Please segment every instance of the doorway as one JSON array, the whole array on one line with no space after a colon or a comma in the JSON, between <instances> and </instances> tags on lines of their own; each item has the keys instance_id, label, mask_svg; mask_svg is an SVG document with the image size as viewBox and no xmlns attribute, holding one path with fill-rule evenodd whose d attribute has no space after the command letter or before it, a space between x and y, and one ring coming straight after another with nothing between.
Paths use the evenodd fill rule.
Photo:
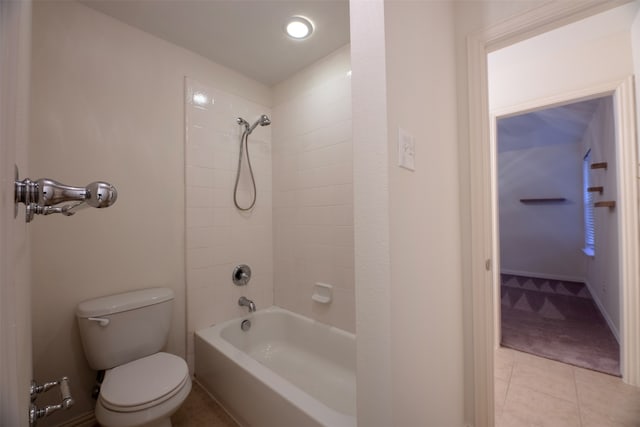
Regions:
<instances>
[{"instance_id":1,"label":"doorway","mask_svg":"<svg viewBox=\"0 0 640 427\"><path fill-rule=\"evenodd\" d=\"M469 235L471 289L472 287L475 414L476 425L494 425L493 401L495 333L498 329L492 321L495 294L493 290L494 277L493 258L497 252L496 229L493 202L495 194L492 190L495 174L488 102L489 92L487 54L554 28L559 28L588 16L594 16L610 10L620 3L549 4L494 26L482 30L469 36L467 46L468 59L470 156L478 160L470 163L470 195L471 229ZM570 99L582 98L594 93L613 95L616 110L619 114L616 132L620 141L621 150L617 155L618 163L620 230L621 265L625 266L620 272L624 305L621 310L622 372L625 383L640 386L640 345L638 333L640 329L640 291L638 287L638 219L636 170L637 164L633 77L621 77L593 83L588 94L583 87L566 90L563 96L549 95L546 103L557 104ZM523 109L532 108L531 102L515 102Z\"/></svg>"},{"instance_id":2,"label":"doorway","mask_svg":"<svg viewBox=\"0 0 640 427\"><path fill-rule=\"evenodd\" d=\"M496 118L497 220L499 231L495 292L496 296L495 312L499 345L572 365L620 376L619 353L619 303L618 216L614 206L617 194L613 97L607 96L580 100L572 100L561 106L543 106L533 111L520 111ZM601 167L603 158L608 160L606 169Z\"/></svg>"}]
</instances>

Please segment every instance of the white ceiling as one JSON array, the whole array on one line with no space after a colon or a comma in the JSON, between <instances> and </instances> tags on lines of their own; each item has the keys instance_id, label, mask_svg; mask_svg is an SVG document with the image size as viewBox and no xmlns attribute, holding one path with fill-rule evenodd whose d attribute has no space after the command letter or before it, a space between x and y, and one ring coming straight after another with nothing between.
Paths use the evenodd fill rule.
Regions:
<instances>
[{"instance_id":1,"label":"white ceiling","mask_svg":"<svg viewBox=\"0 0 640 427\"><path fill-rule=\"evenodd\" d=\"M503 152L553 144L570 144L580 142L596 110L604 98L598 98L556 107L549 108L505 118L498 120L498 151Z\"/></svg>"},{"instance_id":2,"label":"white ceiling","mask_svg":"<svg viewBox=\"0 0 640 427\"><path fill-rule=\"evenodd\" d=\"M349 0L300 0L296 1L282 0L82 0L83 4L151 34L197 53L217 63L228 67L269 86L279 83L310 64L349 43ZM306 16L314 23L315 31L311 37L303 41L291 40L284 32L284 26L288 18L296 15Z\"/></svg>"}]
</instances>

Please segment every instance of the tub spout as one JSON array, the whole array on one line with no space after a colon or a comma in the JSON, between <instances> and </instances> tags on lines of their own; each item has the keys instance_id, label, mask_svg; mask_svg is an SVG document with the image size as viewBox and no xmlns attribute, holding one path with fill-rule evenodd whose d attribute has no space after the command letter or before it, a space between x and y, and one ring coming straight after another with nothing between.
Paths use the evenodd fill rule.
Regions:
<instances>
[{"instance_id":1,"label":"tub spout","mask_svg":"<svg viewBox=\"0 0 640 427\"><path fill-rule=\"evenodd\" d=\"M243 296L241 296L238 301L238 305L247 307L250 313L254 312L256 311L256 307L253 301Z\"/></svg>"}]
</instances>

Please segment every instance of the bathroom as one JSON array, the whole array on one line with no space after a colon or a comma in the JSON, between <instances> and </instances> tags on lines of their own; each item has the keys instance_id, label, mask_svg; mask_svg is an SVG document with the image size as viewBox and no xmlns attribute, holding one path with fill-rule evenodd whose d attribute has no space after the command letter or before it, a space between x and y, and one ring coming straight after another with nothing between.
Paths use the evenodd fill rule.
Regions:
<instances>
[{"instance_id":1,"label":"bathroom","mask_svg":"<svg viewBox=\"0 0 640 427\"><path fill-rule=\"evenodd\" d=\"M504 11L494 5L478 5L462 11L447 3L416 3L406 7L354 1L350 6L351 45L324 57L327 67L335 59L343 84L351 80L352 182L341 180L340 201L330 203L343 209L332 213L340 230L330 235L340 242L325 256L338 258L332 279L318 279L335 282L332 310L311 304L311 285L288 293L287 288L307 266L289 267L291 260L278 244L293 250L286 238L295 230L278 228L290 213L287 194L276 194L288 174L288 153L278 151L278 137L289 131L281 95L294 97L296 80L288 88L267 86L104 15L78 2L34 2L30 134L27 160L20 176L51 177L67 183L83 183L102 178L118 187L118 202L107 210L82 212L71 218L58 216L38 217L28 225L31 265L34 375L39 381L68 375L80 389L90 390L95 379L85 363L73 313L78 302L101 295L152 286L170 287L176 295L168 351L190 360L190 330L246 312L236 304L241 292L230 281L233 266L244 259L227 259L222 266L205 266L220 274L203 279L227 284L222 295L204 287L191 289L189 238L189 176L186 168L185 77L209 90L225 92L249 102L234 115L252 122L263 113L271 114L272 126L255 131L257 169L268 164L263 157L271 150L272 217L263 221L274 225L263 239L271 239L272 272L258 261L246 293L261 309L273 303L301 310L306 315L358 333L358 415L363 425L388 425L392 411L396 426L414 420L458 426L473 419L473 366L471 312L469 229L469 173L462 165L468 164L469 148L464 136L467 111L461 89L466 83L466 69L455 66L465 54L465 34L525 9L522 5ZM417 140L415 172L396 166L398 128L405 130ZM88 392L67 414L51 416L52 426L91 409ZM267 192L258 191L258 203L268 199ZM351 67L345 66L344 52L350 53ZM233 242L233 230L221 237ZM239 126L233 121L226 126L238 132ZM353 222L343 221L353 208ZM342 240L352 232L354 241Z\"/></svg>"},{"instance_id":2,"label":"bathroom","mask_svg":"<svg viewBox=\"0 0 640 427\"><path fill-rule=\"evenodd\" d=\"M84 362L74 314L76 304L86 299L146 287L170 287L175 293L173 320L167 351L185 358L193 373L193 332L247 313L236 301L243 295L253 300L260 310L275 304L348 331L355 332L350 78L347 1L307 9L321 29L333 15L332 25L340 31L330 50L293 75L260 74L266 85L110 17L86 5L74 2L35 2L33 9L32 97L31 170L67 183L105 178L119 189L117 204L84 218L92 232L80 232L79 214L72 218L51 216L29 224L32 234L51 233L47 239L33 243L34 377L54 378L64 371L73 381L75 405L66 414L51 415L52 424L91 409L91 390L96 376ZM249 136L248 147L257 187L255 207L246 213L233 207L233 189L242 127L235 120L240 116L252 123L262 114L269 114L271 126L258 126ZM326 305L311 302L312 286L316 281L332 284L333 301ZM246 287L236 287L231 279L234 266L247 263L253 271ZM94 158L79 168L61 167L76 156ZM67 248L59 250L68 232L80 237ZM289 40L292 53L305 49L304 41ZM258 19L270 8L256 4L253 19ZM206 105L193 103L194 93L208 97ZM280 12L285 20L296 10L289 7ZM78 268L59 269L71 260ZM50 287L53 276L60 286ZM215 4L204 11L216 13ZM248 178L244 163L241 178ZM284 32L278 25L276 37Z\"/></svg>"},{"instance_id":3,"label":"bathroom","mask_svg":"<svg viewBox=\"0 0 640 427\"><path fill-rule=\"evenodd\" d=\"M84 4L72 2L34 2L33 9L30 170L71 184L96 179L108 180L118 188L118 202L107 210L82 212L71 218L59 216L39 217L29 224L31 236L47 233L47 238L32 241L34 376L39 380L59 377L61 372L73 379L73 390L91 390L96 378L84 360L73 311L79 302L90 298L144 287L161 286L172 288L175 294L173 321L167 351L185 358L193 370L193 331L247 313L236 303L243 294L261 308L278 305L354 333L355 316L350 74L348 35L345 42L291 77L268 86L112 18ZM234 121L240 116L252 123L263 113L272 119L271 127L258 127L248 138L257 187L257 204L249 216L232 207L231 200L241 126ZM76 392L74 408L51 416L52 426L91 409L91 395ZM234 286L230 278L235 264L248 263L253 271L251 282L244 288ZM332 284L333 301L327 306L310 300L315 282ZM184 99L194 92L212 97L209 111ZM348 2L334 2L342 15L342 22L331 22L348 30ZM70 167L74 157L88 158L80 167ZM205 152L191 152L191 140L204 147ZM293 42L291 50L305 49L301 42ZM323 16L315 17L320 35ZM61 268L71 260L77 269ZM202 178L202 171L216 175Z\"/></svg>"}]
</instances>

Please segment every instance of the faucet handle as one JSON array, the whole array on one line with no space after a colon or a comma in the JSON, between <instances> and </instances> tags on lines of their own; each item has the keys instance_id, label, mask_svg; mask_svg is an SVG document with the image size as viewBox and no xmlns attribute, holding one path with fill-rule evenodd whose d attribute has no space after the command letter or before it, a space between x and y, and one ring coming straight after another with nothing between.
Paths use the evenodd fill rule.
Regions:
<instances>
[{"instance_id":1,"label":"faucet handle","mask_svg":"<svg viewBox=\"0 0 640 427\"><path fill-rule=\"evenodd\" d=\"M242 286L247 285L251 277L251 269L248 265L244 264L240 264L235 267L232 276L232 280L234 284L238 286Z\"/></svg>"}]
</instances>

